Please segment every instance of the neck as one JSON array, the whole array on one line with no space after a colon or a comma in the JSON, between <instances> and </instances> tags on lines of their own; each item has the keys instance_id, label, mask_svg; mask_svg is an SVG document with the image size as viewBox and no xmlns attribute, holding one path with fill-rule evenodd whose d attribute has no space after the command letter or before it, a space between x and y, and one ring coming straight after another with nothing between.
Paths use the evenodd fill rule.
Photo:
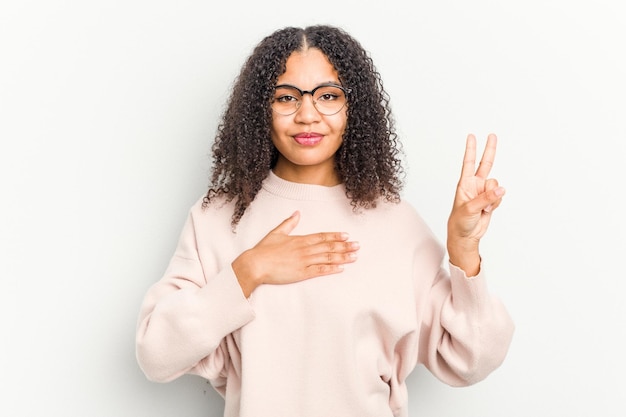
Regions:
<instances>
[{"instance_id":1,"label":"neck","mask_svg":"<svg viewBox=\"0 0 626 417\"><path fill-rule=\"evenodd\" d=\"M339 176L334 167L327 169L322 169L318 166L299 166L298 169L290 169L283 164L277 164L273 169L274 174L287 181L298 183L326 186L334 186L341 183Z\"/></svg>"}]
</instances>

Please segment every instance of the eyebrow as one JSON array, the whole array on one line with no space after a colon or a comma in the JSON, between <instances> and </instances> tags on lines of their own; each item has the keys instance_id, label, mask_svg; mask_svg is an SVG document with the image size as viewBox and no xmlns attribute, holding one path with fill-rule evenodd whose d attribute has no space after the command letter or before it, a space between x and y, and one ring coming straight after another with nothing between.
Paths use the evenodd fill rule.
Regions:
<instances>
[{"instance_id":1,"label":"eyebrow","mask_svg":"<svg viewBox=\"0 0 626 417\"><path fill-rule=\"evenodd\" d=\"M346 94L350 92L350 89L344 87L338 84L331 82L328 83L323 83L316 86L310 90L304 90L296 86L289 84L280 84L275 86L274 89L275 91L280 88L287 88L294 89L298 91L300 95L309 94L313 95L318 89L325 87L335 87L341 89Z\"/></svg>"},{"instance_id":2,"label":"eyebrow","mask_svg":"<svg viewBox=\"0 0 626 417\"><path fill-rule=\"evenodd\" d=\"M332 81L328 81L322 82L314 86L312 89L314 89L320 86L331 85L335 86L339 86L343 88L346 88L337 80L330 80ZM278 84L274 87L293 87L303 91L307 91L293 84L289 83L280 83L282 84Z\"/></svg>"}]
</instances>

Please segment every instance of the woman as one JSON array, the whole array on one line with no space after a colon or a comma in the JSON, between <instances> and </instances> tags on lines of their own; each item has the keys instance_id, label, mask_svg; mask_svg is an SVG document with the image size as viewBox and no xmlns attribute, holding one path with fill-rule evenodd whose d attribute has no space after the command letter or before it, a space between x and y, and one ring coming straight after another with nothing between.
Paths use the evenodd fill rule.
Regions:
<instances>
[{"instance_id":1,"label":"woman","mask_svg":"<svg viewBox=\"0 0 626 417\"><path fill-rule=\"evenodd\" d=\"M225 399L225 416L257 417L302 416L408 416L405 379L416 366L423 365L445 383L459 387L480 381L499 366L507 353L514 327L503 305L488 293L478 245L505 191L495 180L487 178L495 156L496 138L490 135L478 169L474 173L475 137L468 136L464 162L448 224L448 265L443 265L445 251L414 209L400 198L402 167L388 99L369 55L356 40L341 29L328 26L280 29L262 40L245 63L236 82L213 146L214 165L210 190L191 209L174 255L162 279L149 289L142 304L137 331L137 358L149 380L165 382L189 373L205 377Z\"/></svg>"}]
</instances>

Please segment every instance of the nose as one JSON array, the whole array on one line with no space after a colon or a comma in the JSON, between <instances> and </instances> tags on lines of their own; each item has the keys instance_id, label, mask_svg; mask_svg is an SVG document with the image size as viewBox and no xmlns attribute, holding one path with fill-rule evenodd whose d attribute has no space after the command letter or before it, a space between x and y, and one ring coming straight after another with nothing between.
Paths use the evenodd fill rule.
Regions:
<instances>
[{"instance_id":1,"label":"nose","mask_svg":"<svg viewBox=\"0 0 626 417\"><path fill-rule=\"evenodd\" d=\"M302 98L298 109L295 114L295 122L310 123L321 119L321 114L317 110L314 104L313 97L310 93L305 93Z\"/></svg>"}]
</instances>

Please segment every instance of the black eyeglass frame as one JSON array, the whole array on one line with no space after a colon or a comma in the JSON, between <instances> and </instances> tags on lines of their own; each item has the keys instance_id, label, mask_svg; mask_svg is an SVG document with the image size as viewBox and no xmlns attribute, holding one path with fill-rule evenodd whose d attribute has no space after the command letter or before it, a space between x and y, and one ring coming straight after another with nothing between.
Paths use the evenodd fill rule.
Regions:
<instances>
[{"instance_id":1,"label":"black eyeglass frame","mask_svg":"<svg viewBox=\"0 0 626 417\"><path fill-rule=\"evenodd\" d=\"M275 90L282 87L285 88L291 88L297 90L303 99L305 94L310 94L313 99L315 92L319 89L325 87L334 87L340 89L344 94L346 98L346 102L335 112L330 114L322 113L317 107L315 100L312 100L313 104L317 111L324 115L329 116L336 114L344 108L348 100L347 99L348 95L352 90L349 88L333 83L323 83L310 90L303 90L294 85L288 84L281 84L274 87ZM272 110L278 114L285 116L288 116L297 112L303 103L300 101L296 106L295 110L291 113L285 114L277 112L272 105Z\"/></svg>"}]
</instances>

